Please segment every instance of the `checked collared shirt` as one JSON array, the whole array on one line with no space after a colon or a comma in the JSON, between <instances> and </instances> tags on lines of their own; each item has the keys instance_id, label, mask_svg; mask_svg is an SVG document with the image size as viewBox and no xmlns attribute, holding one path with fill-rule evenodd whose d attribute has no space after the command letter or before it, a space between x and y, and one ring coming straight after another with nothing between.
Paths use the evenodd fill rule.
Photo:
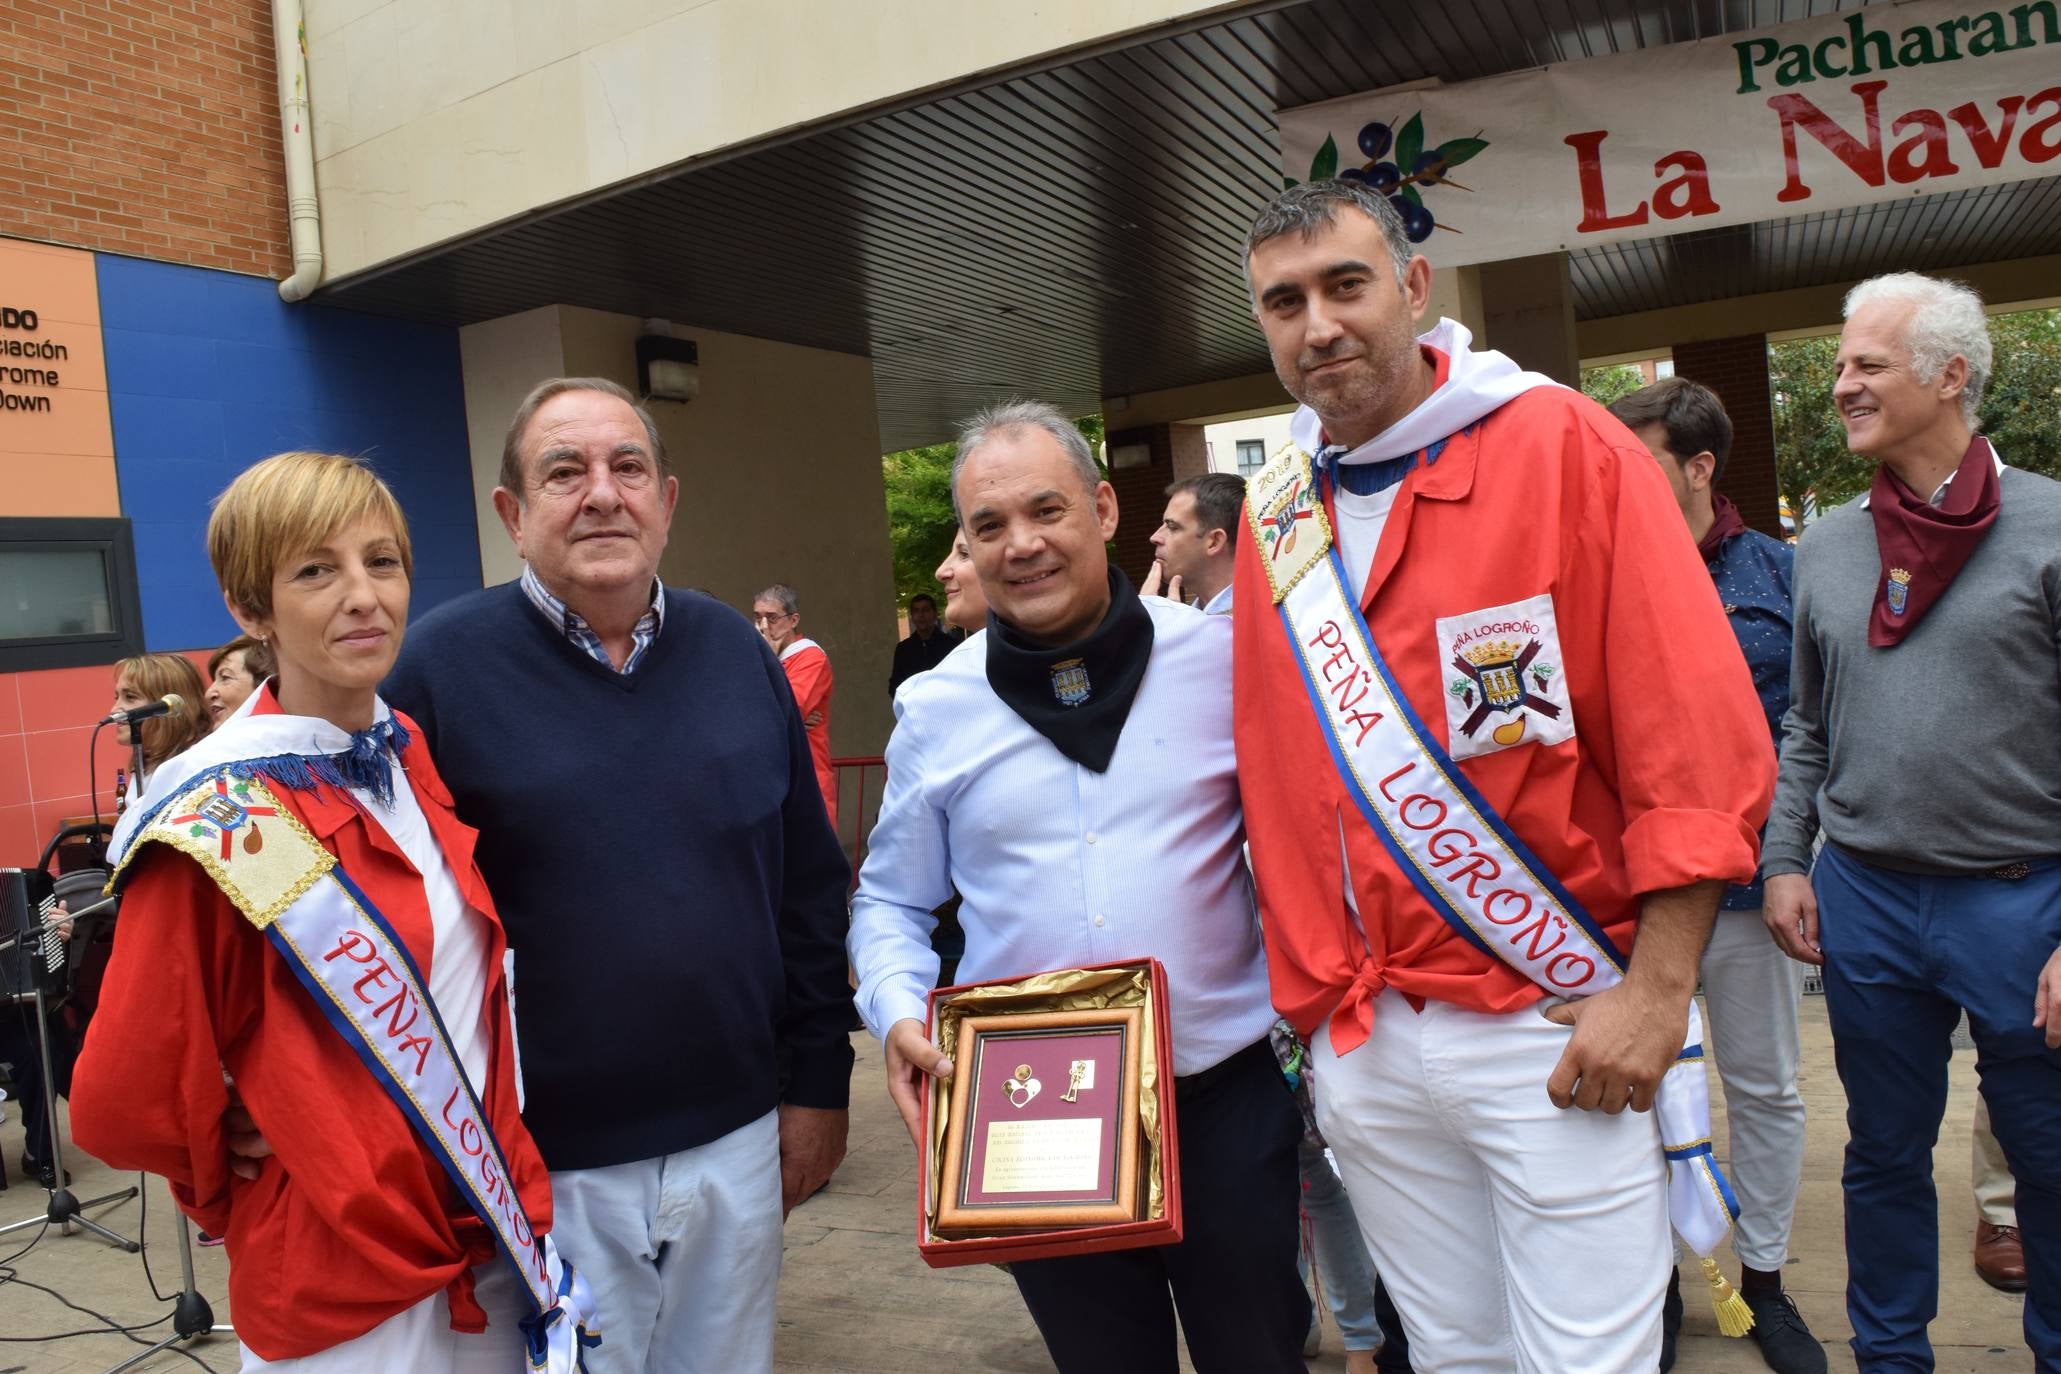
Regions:
<instances>
[{"instance_id":1,"label":"checked collared shirt","mask_svg":"<svg viewBox=\"0 0 2061 1374\"><path fill-rule=\"evenodd\" d=\"M601 639L586 621L548 590L526 562L520 580L523 592L552 625L560 627L566 638L596 660L614 670L614 663ZM626 676L633 672L662 628L665 602L663 585L654 577L651 606L638 620L632 631L633 648L619 671Z\"/></svg>"}]
</instances>

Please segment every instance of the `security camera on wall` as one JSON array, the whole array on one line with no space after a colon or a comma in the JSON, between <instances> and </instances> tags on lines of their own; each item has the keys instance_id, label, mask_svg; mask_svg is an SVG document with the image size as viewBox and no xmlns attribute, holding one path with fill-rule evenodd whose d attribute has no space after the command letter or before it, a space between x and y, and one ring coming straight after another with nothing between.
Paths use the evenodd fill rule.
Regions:
<instances>
[{"instance_id":1,"label":"security camera on wall","mask_svg":"<svg viewBox=\"0 0 2061 1374\"><path fill-rule=\"evenodd\" d=\"M647 333L636 339L636 350L639 390L644 399L685 403L693 401L699 395L698 348L694 341L675 338L669 333Z\"/></svg>"}]
</instances>

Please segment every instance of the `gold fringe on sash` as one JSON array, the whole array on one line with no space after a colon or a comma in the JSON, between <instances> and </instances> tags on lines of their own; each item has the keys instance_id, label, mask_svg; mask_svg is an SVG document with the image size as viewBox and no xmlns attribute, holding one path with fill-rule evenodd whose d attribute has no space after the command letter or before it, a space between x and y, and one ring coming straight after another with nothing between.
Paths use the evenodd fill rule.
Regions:
<instances>
[{"instance_id":1,"label":"gold fringe on sash","mask_svg":"<svg viewBox=\"0 0 2061 1374\"><path fill-rule=\"evenodd\" d=\"M1705 1279L1709 1285L1720 1332L1727 1337L1742 1337L1750 1331L1754 1324L1753 1314L1743 1298L1731 1285L1713 1258L1706 1256L1699 1258Z\"/></svg>"}]
</instances>

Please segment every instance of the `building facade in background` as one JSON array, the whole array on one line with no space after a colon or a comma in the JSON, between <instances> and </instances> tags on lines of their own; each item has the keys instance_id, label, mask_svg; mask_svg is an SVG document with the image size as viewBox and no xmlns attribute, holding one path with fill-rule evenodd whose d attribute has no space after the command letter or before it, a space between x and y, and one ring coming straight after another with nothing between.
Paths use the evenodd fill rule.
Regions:
<instances>
[{"instance_id":1,"label":"building facade in background","mask_svg":"<svg viewBox=\"0 0 2061 1374\"><path fill-rule=\"evenodd\" d=\"M283 91L272 0L0 0L0 864L22 863L113 774L88 779L85 742L111 694L109 663L134 648L201 653L232 634L201 549L208 499L252 460L295 446L362 454L395 486L416 536L418 610L518 570L490 501L507 417L539 378L593 374L647 394L684 488L662 576L739 606L770 582L790 582L809 603L811 631L853 681L885 681L898 633L880 454L941 441L979 405L1020 395L1102 417L1122 511L1115 557L1139 578L1169 483L1207 470L1246 471L1280 446L1287 399L1272 374L1241 267L1251 214L1288 179L1354 171L1397 188L1436 271L1433 306L1526 366L1574 384L1584 359L1661 358L1720 392L1737 430L1725 487L1753 524L1779 529L1767 336L1835 325L1850 282L1895 267L1954 273L2000 308L2051 298L2061 277L2061 36L2051 6L1932 0L1815 16L1806 0L1714 12L1697 0L1451 0L1434 24L1402 23L1366 0L905 0L890 7L821 0L297 0ZM322 245L312 297L289 306L288 155L305 142ZM101 543L72 569L112 579L97 597L50 572L11 575L30 521ZM892 721L884 694L860 692L834 722L835 755L879 754ZM1842 51L1882 51L1924 55L1865 80L1824 65ZM1680 88L1680 111L1654 125L1648 95Z\"/></svg>"},{"instance_id":2,"label":"building facade in background","mask_svg":"<svg viewBox=\"0 0 2061 1374\"><path fill-rule=\"evenodd\" d=\"M262 5L139 6L79 0L60 9L8 16L8 99L0 110L0 325L0 542L86 521L126 520L134 583L115 589L136 611L141 640L119 648L193 652L198 658L236 633L208 564L202 539L211 498L250 461L287 448L335 449L370 457L408 511L416 549L415 606L421 610L480 583L457 330L281 300L272 280L290 271L280 121L269 11ZM52 668L32 667L38 656L0 645L0 865L30 863L64 818L89 813L93 789L106 809L121 752L102 737L96 778L88 775L88 735L112 699L111 658ZM29 564L13 561L18 583L0 596L28 597Z\"/></svg>"}]
</instances>

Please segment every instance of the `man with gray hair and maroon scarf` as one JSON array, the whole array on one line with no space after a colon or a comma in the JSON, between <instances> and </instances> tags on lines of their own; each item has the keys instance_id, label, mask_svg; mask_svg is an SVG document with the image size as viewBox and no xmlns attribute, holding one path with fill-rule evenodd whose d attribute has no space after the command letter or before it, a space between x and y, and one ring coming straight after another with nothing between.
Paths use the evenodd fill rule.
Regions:
<instances>
[{"instance_id":1,"label":"man with gray hair and maroon scarf","mask_svg":"<svg viewBox=\"0 0 2061 1374\"><path fill-rule=\"evenodd\" d=\"M1932 1154L1946 1100L1951 1036L1964 1009L1975 1039L1983 1095L2017 1184L2029 1289L2023 1325L2039 1371L2061 1371L2061 669L2055 652L2061 615L2061 484L2007 466L1975 426L1993 355L1980 298L1960 285L1900 272L1863 282L1847 296L1833 396L1853 451L1879 462L1870 492L1816 523L1798 544L1791 705L1785 720L1779 783L1764 842L1765 921L1792 957L1822 966L1838 1070L1850 1104L1844 1177L1852 1343L1861 1372L1934 1368L1926 1327L1938 1310L1937 1213ZM1810 846L1821 825L1827 841L1813 868Z\"/></svg>"}]
</instances>

